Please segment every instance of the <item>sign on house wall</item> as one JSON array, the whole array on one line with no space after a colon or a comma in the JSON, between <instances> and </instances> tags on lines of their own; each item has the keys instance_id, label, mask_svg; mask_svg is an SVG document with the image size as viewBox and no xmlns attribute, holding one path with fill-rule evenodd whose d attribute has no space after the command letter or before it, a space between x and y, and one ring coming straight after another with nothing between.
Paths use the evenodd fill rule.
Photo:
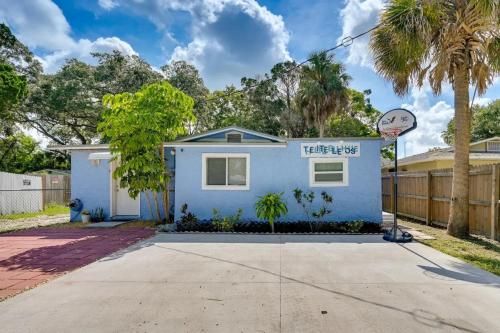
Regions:
<instances>
[{"instance_id":1,"label":"sign on house wall","mask_svg":"<svg viewBox=\"0 0 500 333\"><path fill-rule=\"evenodd\" d=\"M314 143L301 143L301 157L305 158L310 157L360 157L360 142L329 142L325 143L319 142Z\"/></svg>"}]
</instances>

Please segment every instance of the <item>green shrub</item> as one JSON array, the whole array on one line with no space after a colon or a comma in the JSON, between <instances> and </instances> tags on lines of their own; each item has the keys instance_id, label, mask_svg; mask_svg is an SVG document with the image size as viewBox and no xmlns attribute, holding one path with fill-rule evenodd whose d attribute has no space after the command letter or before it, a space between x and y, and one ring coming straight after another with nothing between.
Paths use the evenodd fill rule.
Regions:
<instances>
[{"instance_id":1,"label":"green shrub","mask_svg":"<svg viewBox=\"0 0 500 333\"><path fill-rule=\"evenodd\" d=\"M278 218L287 214L288 211L286 203L282 199L283 192L279 193L269 193L259 198L255 205L256 210L256 214L258 218L268 220L271 227L272 232L274 233L274 221Z\"/></svg>"},{"instance_id":2,"label":"green shrub","mask_svg":"<svg viewBox=\"0 0 500 333\"><path fill-rule=\"evenodd\" d=\"M180 210L182 215L181 216L180 220L181 224L188 225L193 225L197 223L198 219L195 214L192 213L188 211L188 207L187 203L184 203L181 207L181 209Z\"/></svg>"},{"instance_id":3,"label":"green shrub","mask_svg":"<svg viewBox=\"0 0 500 333\"><path fill-rule=\"evenodd\" d=\"M235 215L231 215L224 217L221 216L219 210L214 208L213 210L213 214L212 223L216 231L229 232L234 231L234 228L235 224L240 222L241 216L243 212L244 211L240 208L238 209Z\"/></svg>"},{"instance_id":4,"label":"green shrub","mask_svg":"<svg viewBox=\"0 0 500 333\"><path fill-rule=\"evenodd\" d=\"M321 207L315 211L312 208L315 197L315 193L313 191L305 192L299 188L295 188L293 191L294 197L296 201L303 209L310 227L311 232L319 231L324 217L333 211L329 208L333 203L333 197L323 190L321 193L321 198L323 202ZM314 226L312 222L311 216L315 219Z\"/></svg>"}]
</instances>

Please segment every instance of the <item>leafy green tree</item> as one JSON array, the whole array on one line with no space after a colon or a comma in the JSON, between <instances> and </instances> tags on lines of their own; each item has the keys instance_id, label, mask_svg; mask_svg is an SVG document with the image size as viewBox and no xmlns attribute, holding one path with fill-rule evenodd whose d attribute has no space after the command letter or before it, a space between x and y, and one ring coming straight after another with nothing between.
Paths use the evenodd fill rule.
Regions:
<instances>
[{"instance_id":1,"label":"leafy green tree","mask_svg":"<svg viewBox=\"0 0 500 333\"><path fill-rule=\"evenodd\" d=\"M345 108L345 112L332 115L328 121L327 134L332 137L348 137L371 136L378 136L376 129L376 124L381 114L379 111L372 107L369 98L371 91L369 90L362 92L357 91L353 89L349 89L347 103Z\"/></svg>"},{"instance_id":2,"label":"leafy green tree","mask_svg":"<svg viewBox=\"0 0 500 333\"><path fill-rule=\"evenodd\" d=\"M52 152L43 151L35 140L31 137L20 132L17 132L0 140L0 171L15 173L24 173L36 171L44 169L69 169L69 161L64 155Z\"/></svg>"},{"instance_id":3,"label":"leafy green tree","mask_svg":"<svg viewBox=\"0 0 500 333\"><path fill-rule=\"evenodd\" d=\"M115 159L119 159L119 164L115 170L113 176L120 180L120 187L128 187L129 196L136 198L141 192L145 193L152 214L156 212L157 221L161 220L158 194L162 193L163 201L164 216L169 220L169 184L170 176L166 167L163 143L172 140L185 133L187 124L195 120L192 111L194 102L192 98L172 86L167 82L148 84L135 93L110 94L103 97L103 103L105 110L102 116L103 119L98 128L100 133L109 138L110 149ZM155 203L155 210L153 210L149 192L151 192Z\"/></svg>"},{"instance_id":4,"label":"leafy green tree","mask_svg":"<svg viewBox=\"0 0 500 333\"><path fill-rule=\"evenodd\" d=\"M471 140L473 142L498 136L500 136L500 99L498 99L485 106L480 106L474 105L472 108L472 117ZM442 132L442 137L445 142L450 145L454 145L454 139L455 123L454 119L451 119L447 126L446 130Z\"/></svg>"},{"instance_id":5,"label":"leafy green tree","mask_svg":"<svg viewBox=\"0 0 500 333\"><path fill-rule=\"evenodd\" d=\"M13 67L18 74L24 76L30 84L31 83L35 82L38 76L42 71L42 67L39 61L35 59L31 51L14 36L9 28L4 23L0 23L0 62L6 63Z\"/></svg>"},{"instance_id":6,"label":"leafy green tree","mask_svg":"<svg viewBox=\"0 0 500 333\"><path fill-rule=\"evenodd\" d=\"M30 95L17 114L17 121L27 127L32 127L55 143L63 145L73 143L88 144L98 140L97 125L100 119L103 108L101 102L104 95L126 92L134 93L146 84L161 80L161 75L153 70L150 65L136 56L125 56L116 51L108 54L98 53L94 54L98 62L96 66L90 65L75 59L69 59L56 74L41 75L36 84L32 85Z\"/></svg>"},{"instance_id":7,"label":"leafy green tree","mask_svg":"<svg viewBox=\"0 0 500 333\"><path fill-rule=\"evenodd\" d=\"M306 125L304 115L299 106L298 99L299 86L301 73L297 65L294 61L287 61L274 65L271 71L272 78L276 87L278 97L282 100L284 107L281 113L280 118L281 126L288 137L303 137L306 130Z\"/></svg>"},{"instance_id":8,"label":"leafy green tree","mask_svg":"<svg viewBox=\"0 0 500 333\"><path fill-rule=\"evenodd\" d=\"M343 113L348 100L348 86L351 78L346 72L344 66L340 63L334 62L333 56L323 52L311 54L310 64L303 67L299 94L302 107L308 124L315 126L318 131L320 137L324 137L327 120L334 114L338 114Z\"/></svg>"},{"instance_id":9,"label":"leafy green tree","mask_svg":"<svg viewBox=\"0 0 500 333\"><path fill-rule=\"evenodd\" d=\"M468 234L469 200L469 153L470 131L469 88L471 84L476 85L478 94L483 95L495 76L500 70L500 62L499 7L498 0L458 0L454 1L442 0L426 1L404 0L391 0L381 14L380 23L371 35L371 48L374 54L376 70L386 79L392 82L394 90L399 95L405 95L412 85L422 86L426 77L435 95L441 93L442 85L445 80L451 82L455 95L454 101L455 111L455 142L452 191L448 227L448 233L457 236L464 236Z\"/></svg>"},{"instance_id":10,"label":"leafy green tree","mask_svg":"<svg viewBox=\"0 0 500 333\"><path fill-rule=\"evenodd\" d=\"M6 63L0 62L0 120L2 123L1 127L5 127L5 123L11 123L14 119L10 110L23 100L27 93L27 83L25 77L18 75L13 67Z\"/></svg>"},{"instance_id":11,"label":"leafy green tree","mask_svg":"<svg viewBox=\"0 0 500 333\"><path fill-rule=\"evenodd\" d=\"M281 129L280 118L285 108L284 101L279 98L277 88L273 81L269 79L268 75L266 74L263 79L242 78L241 80L242 88L252 108L251 116L251 120L248 125L248 128L273 135L280 135L282 131Z\"/></svg>"},{"instance_id":12,"label":"leafy green tree","mask_svg":"<svg viewBox=\"0 0 500 333\"><path fill-rule=\"evenodd\" d=\"M163 66L162 65L161 69L165 75L166 79L175 87L193 98L194 102L194 106L193 111L196 118L196 122L190 126L190 132L193 133L202 132L212 128L210 121L210 116L207 110L207 96L209 95L209 91L199 73L196 67L184 61L175 61L171 63Z\"/></svg>"},{"instance_id":13,"label":"leafy green tree","mask_svg":"<svg viewBox=\"0 0 500 333\"><path fill-rule=\"evenodd\" d=\"M106 94L114 94L126 92L135 92L145 85L152 83L159 82L163 79L162 75L154 70L146 61L135 55L125 55L116 50L111 53L93 53L92 56L96 59L98 63L95 67L95 87L98 97L102 97Z\"/></svg>"},{"instance_id":14,"label":"leafy green tree","mask_svg":"<svg viewBox=\"0 0 500 333\"><path fill-rule=\"evenodd\" d=\"M239 126L249 128L252 126L252 113L253 109L245 93L237 89L233 86L227 86L224 90L212 92L207 99L207 107L208 117L207 122L210 126L209 129L215 129L230 126Z\"/></svg>"}]
</instances>

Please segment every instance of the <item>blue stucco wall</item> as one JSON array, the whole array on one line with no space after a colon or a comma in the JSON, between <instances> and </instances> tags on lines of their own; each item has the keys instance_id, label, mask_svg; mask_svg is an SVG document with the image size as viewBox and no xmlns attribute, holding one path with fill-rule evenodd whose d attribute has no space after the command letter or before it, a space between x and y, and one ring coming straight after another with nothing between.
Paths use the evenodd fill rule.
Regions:
<instances>
[{"instance_id":1,"label":"blue stucco wall","mask_svg":"<svg viewBox=\"0 0 500 333\"><path fill-rule=\"evenodd\" d=\"M106 220L109 220L111 208L110 205L110 171L109 160L100 160L99 166L93 165L88 158L90 153L99 152L103 152L103 150L74 150L71 154L72 177L71 188L71 195L72 199L78 198L83 202L83 208L91 211L99 207L104 209ZM157 218L152 214L148 204L146 194L140 193L140 218L146 220L154 220ZM170 155L171 148L166 148L167 165L171 171L175 168L175 156ZM175 176L171 182L171 211L173 214L173 205L174 197L173 192L175 181ZM71 211L71 221L81 221L80 213ZM161 218L164 218L163 209L160 192L159 199ZM176 174L172 172L172 176ZM149 195L152 201L152 196Z\"/></svg>"},{"instance_id":2,"label":"blue stucco wall","mask_svg":"<svg viewBox=\"0 0 500 333\"><path fill-rule=\"evenodd\" d=\"M76 150L71 152L71 172L72 176L71 187L71 195L72 199L79 198L83 203L83 208L90 211L99 207L103 208L106 216L109 216L110 208L110 196L109 167L108 160L101 160L98 166L94 166L88 159L89 153L100 152L96 150L84 150L78 151ZM81 221L80 213L71 211L71 221Z\"/></svg>"},{"instance_id":3,"label":"blue stucco wall","mask_svg":"<svg viewBox=\"0 0 500 333\"><path fill-rule=\"evenodd\" d=\"M304 190L313 190L317 195L316 202L319 206L319 194L324 190L334 196L333 213L328 216L328 220L344 221L361 219L366 221L381 222L382 218L380 154L381 140L351 140L361 144L360 157L350 157L348 162L349 174L349 185L344 187L309 187L309 158L301 158L300 141L289 141L286 148L216 147L185 147L177 149L176 158L175 217L177 221L180 217L180 208L183 203L187 203L190 211L194 213L201 219L210 219L213 207L219 209L223 215L234 214L238 208L243 208L243 219L256 220L254 205L258 197L269 192L285 192L284 197L288 205L289 213L283 220L302 220L306 218L301 208L294 200L292 190L298 187ZM250 189L245 191L202 190L202 153L221 153L221 152L244 153L250 153Z\"/></svg>"}]
</instances>

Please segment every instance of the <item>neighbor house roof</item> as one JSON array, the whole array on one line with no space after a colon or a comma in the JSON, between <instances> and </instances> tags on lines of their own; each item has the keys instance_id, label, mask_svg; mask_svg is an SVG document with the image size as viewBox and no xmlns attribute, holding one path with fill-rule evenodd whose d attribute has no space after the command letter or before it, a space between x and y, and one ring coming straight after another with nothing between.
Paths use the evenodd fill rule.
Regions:
<instances>
[{"instance_id":1,"label":"neighbor house roof","mask_svg":"<svg viewBox=\"0 0 500 333\"><path fill-rule=\"evenodd\" d=\"M439 160L454 160L454 147L446 147L444 148L438 148L430 150L430 151L398 159L398 166L403 166L412 164L417 163L427 162ZM471 151L469 157L470 159L479 160L500 160L500 153L492 152L477 152ZM481 143L495 141L500 141L500 137L495 137L487 139L470 143L470 147ZM393 167L394 165L394 161L384 159L382 162L382 168Z\"/></svg>"}]
</instances>

